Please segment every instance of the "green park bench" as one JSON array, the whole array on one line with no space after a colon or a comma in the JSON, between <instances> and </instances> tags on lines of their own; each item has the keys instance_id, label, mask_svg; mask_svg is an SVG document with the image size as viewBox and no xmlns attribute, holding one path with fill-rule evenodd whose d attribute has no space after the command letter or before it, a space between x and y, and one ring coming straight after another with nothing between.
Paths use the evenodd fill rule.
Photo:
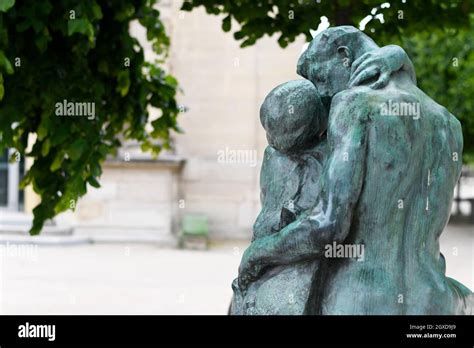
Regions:
<instances>
[{"instance_id":1,"label":"green park bench","mask_svg":"<svg viewBox=\"0 0 474 348\"><path fill-rule=\"evenodd\" d=\"M203 248L208 249L209 245L209 234L208 221L207 216L196 214L189 214L185 215L182 221L182 228L180 238L180 248Z\"/></svg>"}]
</instances>

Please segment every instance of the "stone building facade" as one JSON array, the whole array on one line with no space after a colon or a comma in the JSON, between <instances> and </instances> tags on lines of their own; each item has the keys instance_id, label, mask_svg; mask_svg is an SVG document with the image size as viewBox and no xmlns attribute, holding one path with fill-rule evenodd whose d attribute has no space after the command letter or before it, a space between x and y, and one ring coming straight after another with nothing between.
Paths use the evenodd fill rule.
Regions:
<instances>
[{"instance_id":1,"label":"stone building facade","mask_svg":"<svg viewBox=\"0 0 474 348\"><path fill-rule=\"evenodd\" d=\"M259 108L266 94L278 84L296 78L296 62L304 43L300 41L285 49L281 49L274 38L262 39L255 46L241 49L230 33L224 33L221 28L221 18L209 15L201 8L190 13L180 11L180 1L163 0L158 5L171 40L171 48L167 68L178 80L183 91L178 101L188 109L179 116L179 123L185 134L174 134L174 150L155 160L140 152L135 144L126 144L117 158L105 163L99 189L89 188L88 194L80 200L74 213L65 213L55 219L58 226L72 226L74 234L101 239L121 239L171 241L180 228L180 219L187 214L204 214L208 219L211 239L248 239L259 208L259 171L266 140L259 119ZM143 29L137 24L131 26L131 31L145 46L146 59L150 60L154 58ZM30 212L39 199L28 189L25 194L25 210Z\"/></svg>"}]
</instances>

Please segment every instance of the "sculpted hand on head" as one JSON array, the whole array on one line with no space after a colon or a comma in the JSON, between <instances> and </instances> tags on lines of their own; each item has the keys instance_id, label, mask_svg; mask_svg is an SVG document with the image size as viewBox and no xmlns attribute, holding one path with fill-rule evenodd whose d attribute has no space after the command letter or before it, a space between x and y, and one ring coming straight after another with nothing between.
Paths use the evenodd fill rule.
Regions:
<instances>
[{"instance_id":1,"label":"sculpted hand on head","mask_svg":"<svg viewBox=\"0 0 474 348\"><path fill-rule=\"evenodd\" d=\"M367 52L353 62L351 69L351 77L349 83L350 88L361 85L365 85L369 81L368 86L372 89L379 89L384 87L389 83L393 72L402 70L407 73L411 79L413 84L417 83L415 70L413 64L407 54L400 46L394 45L389 45Z\"/></svg>"}]
</instances>

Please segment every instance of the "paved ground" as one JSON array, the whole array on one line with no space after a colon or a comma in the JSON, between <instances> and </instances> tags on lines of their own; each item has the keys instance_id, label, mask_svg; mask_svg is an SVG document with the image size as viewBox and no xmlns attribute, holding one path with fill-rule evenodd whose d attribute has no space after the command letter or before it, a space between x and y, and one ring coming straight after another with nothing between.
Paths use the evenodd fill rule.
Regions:
<instances>
[{"instance_id":1,"label":"paved ground","mask_svg":"<svg viewBox=\"0 0 474 348\"><path fill-rule=\"evenodd\" d=\"M246 244L242 242L231 242L214 246L210 251L190 251L163 249L148 245L107 244L66 246L1 246L0 309L0 314L225 314L231 297L230 283L236 274L242 251ZM442 239L442 250L446 257L448 274L474 289L474 230L472 226L450 227Z\"/></svg>"},{"instance_id":2,"label":"paved ground","mask_svg":"<svg viewBox=\"0 0 474 348\"><path fill-rule=\"evenodd\" d=\"M446 259L447 270L446 272L448 276L457 280L474 291L474 225L448 225L446 229L441 236L440 241L440 247L442 252Z\"/></svg>"},{"instance_id":3,"label":"paved ground","mask_svg":"<svg viewBox=\"0 0 474 348\"><path fill-rule=\"evenodd\" d=\"M0 313L5 314L220 314L226 313L232 292L230 286L232 280L236 273L240 258L239 247L246 247L241 241L240 245L234 244L219 245L210 251L190 251L163 249L148 245L101 244L97 245L18 247L16 254L11 245L7 251L10 255L2 258L1 297Z\"/></svg>"}]
</instances>

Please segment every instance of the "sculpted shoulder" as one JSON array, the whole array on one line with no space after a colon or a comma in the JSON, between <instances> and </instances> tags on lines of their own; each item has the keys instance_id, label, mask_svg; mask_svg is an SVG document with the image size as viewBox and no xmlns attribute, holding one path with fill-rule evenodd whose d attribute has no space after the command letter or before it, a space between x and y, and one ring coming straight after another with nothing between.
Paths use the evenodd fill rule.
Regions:
<instances>
[{"instance_id":1,"label":"sculpted shoulder","mask_svg":"<svg viewBox=\"0 0 474 348\"><path fill-rule=\"evenodd\" d=\"M364 86L360 86L341 91L333 97L331 104L331 114L337 113L339 114L343 113L352 119L356 119L360 121L368 120L368 117L383 100L383 96L379 92Z\"/></svg>"},{"instance_id":2,"label":"sculpted shoulder","mask_svg":"<svg viewBox=\"0 0 474 348\"><path fill-rule=\"evenodd\" d=\"M448 123L451 130L456 140L456 144L458 149L459 149L459 152L462 152L464 144L463 134L462 129L461 123L457 117L450 113L447 109L443 107L445 116L448 119Z\"/></svg>"}]
</instances>

